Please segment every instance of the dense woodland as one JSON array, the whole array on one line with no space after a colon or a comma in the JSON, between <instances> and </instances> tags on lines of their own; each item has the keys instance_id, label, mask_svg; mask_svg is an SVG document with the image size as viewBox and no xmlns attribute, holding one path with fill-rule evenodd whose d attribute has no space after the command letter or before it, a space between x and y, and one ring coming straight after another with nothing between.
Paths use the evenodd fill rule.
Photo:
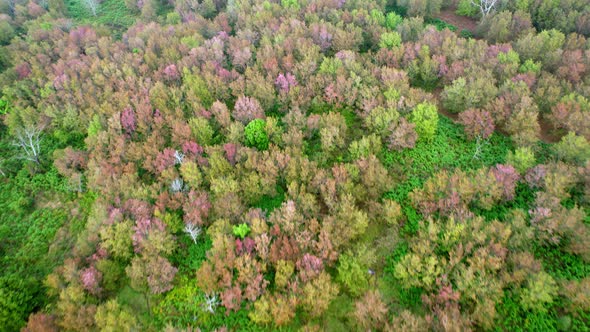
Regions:
<instances>
[{"instance_id":1,"label":"dense woodland","mask_svg":"<svg viewBox=\"0 0 590 332\"><path fill-rule=\"evenodd\" d=\"M0 0L0 331L568 331L590 331L590 2L579 0Z\"/></svg>"}]
</instances>

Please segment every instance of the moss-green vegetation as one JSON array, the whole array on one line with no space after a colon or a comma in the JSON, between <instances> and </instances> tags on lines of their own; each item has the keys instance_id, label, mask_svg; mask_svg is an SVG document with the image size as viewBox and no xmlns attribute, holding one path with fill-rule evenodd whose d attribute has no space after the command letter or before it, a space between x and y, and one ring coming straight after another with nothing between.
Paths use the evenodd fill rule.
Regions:
<instances>
[{"instance_id":1,"label":"moss-green vegetation","mask_svg":"<svg viewBox=\"0 0 590 332\"><path fill-rule=\"evenodd\" d=\"M436 18L448 15L448 3L440 0L344 1L103 0L93 13L85 0L16 1L14 7L0 4L0 332L21 330L112 331L200 329L210 331L590 331L590 121L588 6L583 2L547 2L533 7L529 1L503 2L489 16L467 1L459 1L457 11L480 21L472 33Z\"/></svg>"}]
</instances>

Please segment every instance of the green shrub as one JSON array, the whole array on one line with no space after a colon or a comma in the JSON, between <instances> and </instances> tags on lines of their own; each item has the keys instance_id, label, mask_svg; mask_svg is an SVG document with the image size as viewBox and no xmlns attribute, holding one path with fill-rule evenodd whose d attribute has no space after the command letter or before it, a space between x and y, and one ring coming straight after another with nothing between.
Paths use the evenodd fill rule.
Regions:
<instances>
[{"instance_id":1,"label":"green shrub","mask_svg":"<svg viewBox=\"0 0 590 332\"><path fill-rule=\"evenodd\" d=\"M473 38L474 36L473 32L467 29L462 29L460 32L460 37L464 38L469 39Z\"/></svg>"},{"instance_id":2,"label":"green shrub","mask_svg":"<svg viewBox=\"0 0 590 332\"><path fill-rule=\"evenodd\" d=\"M445 29L449 29L451 31L457 31L457 27L456 26L446 22L442 20L437 18L437 19L428 20L427 23L432 25L435 26L438 31L441 31Z\"/></svg>"},{"instance_id":3,"label":"green shrub","mask_svg":"<svg viewBox=\"0 0 590 332\"><path fill-rule=\"evenodd\" d=\"M264 150L268 149L269 139L266 130L266 121L259 119L255 119L249 123L245 128L245 144L250 147L255 147L259 150Z\"/></svg>"}]
</instances>

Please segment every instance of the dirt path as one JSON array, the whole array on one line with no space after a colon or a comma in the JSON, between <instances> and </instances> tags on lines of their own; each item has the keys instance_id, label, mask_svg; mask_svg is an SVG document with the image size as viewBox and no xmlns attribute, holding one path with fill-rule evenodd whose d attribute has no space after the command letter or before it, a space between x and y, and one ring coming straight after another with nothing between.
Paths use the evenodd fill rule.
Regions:
<instances>
[{"instance_id":1,"label":"dirt path","mask_svg":"<svg viewBox=\"0 0 590 332\"><path fill-rule=\"evenodd\" d=\"M468 17L457 15L455 12L456 8L449 8L440 12L436 17L440 19L457 27L458 31L459 32L464 29L474 32L477 26L477 20Z\"/></svg>"}]
</instances>

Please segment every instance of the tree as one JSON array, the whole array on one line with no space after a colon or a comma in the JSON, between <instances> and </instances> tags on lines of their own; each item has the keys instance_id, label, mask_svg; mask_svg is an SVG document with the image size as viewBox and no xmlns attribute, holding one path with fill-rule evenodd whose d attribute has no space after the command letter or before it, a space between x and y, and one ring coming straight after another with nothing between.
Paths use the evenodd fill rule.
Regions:
<instances>
[{"instance_id":1,"label":"tree","mask_svg":"<svg viewBox=\"0 0 590 332\"><path fill-rule=\"evenodd\" d=\"M25 332L56 332L59 330L55 324L55 317L44 313L38 312L39 313L32 314L29 318L26 326L20 331Z\"/></svg>"},{"instance_id":2,"label":"tree","mask_svg":"<svg viewBox=\"0 0 590 332\"><path fill-rule=\"evenodd\" d=\"M480 108L484 106L495 97L498 91L494 77L489 71L479 70L470 70L467 77L460 77L454 80L451 85L446 86L442 94L443 104L448 111L455 113L459 113L470 108Z\"/></svg>"},{"instance_id":3,"label":"tree","mask_svg":"<svg viewBox=\"0 0 590 332\"><path fill-rule=\"evenodd\" d=\"M479 9L481 13L482 17L485 17L495 9L495 7L499 0L471 0L471 4Z\"/></svg>"},{"instance_id":4,"label":"tree","mask_svg":"<svg viewBox=\"0 0 590 332\"><path fill-rule=\"evenodd\" d=\"M368 289L369 285L369 276L368 268L359 262L358 258L352 256L352 253L348 252L347 254L344 254L339 257L338 272L338 280L345 285L349 292L355 297L360 295Z\"/></svg>"},{"instance_id":5,"label":"tree","mask_svg":"<svg viewBox=\"0 0 590 332\"><path fill-rule=\"evenodd\" d=\"M356 319L359 326L363 328L363 330L382 330L387 318L388 309L386 305L383 301L381 294L377 291L373 290L365 293L364 297L356 301L355 306L354 316Z\"/></svg>"},{"instance_id":6,"label":"tree","mask_svg":"<svg viewBox=\"0 0 590 332\"><path fill-rule=\"evenodd\" d=\"M214 133L213 129L209 123L208 119L201 117L196 117L189 120L189 125L191 129L191 132L197 143L203 146L206 146L212 143Z\"/></svg>"},{"instance_id":7,"label":"tree","mask_svg":"<svg viewBox=\"0 0 590 332\"><path fill-rule=\"evenodd\" d=\"M473 158L477 159L481 153L482 145L482 140L486 141L494 131L495 128L493 119L488 111L477 109L469 109L459 114L459 120L463 125L468 138L476 140L476 146Z\"/></svg>"},{"instance_id":8,"label":"tree","mask_svg":"<svg viewBox=\"0 0 590 332\"><path fill-rule=\"evenodd\" d=\"M400 118L395 126L392 126L391 133L386 140L388 145L387 145L390 150L395 150L400 151L400 150L409 148L410 149L414 147L418 138L415 128L417 126L413 123L409 122L404 118Z\"/></svg>"},{"instance_id":9,"label":"tree","mask_svg":"<svg viewBox=\"0 0 590 332\"><path fill-rule=\"evenodd\" d=\"M583 164L590 159L590 144L585 137L576 135L574 132L570 132L562 138L559 143L555 144L555 150L559 158L564 161L582 165Z\"/></svg>"},{"instance_id":10,"label":"tree","mask_svg":"<svg viewBox=\"0 0 590 332\"><path fill-rule=\"evenodd\" d=\"M465 131L468 138L473 139L487 139L493 133L495 128L493 120L489 112L479 109L470 109L466 111L459 114L459 119L461 123L465 126Z\"/></svg>"},{"instance_id":11,"label":"tree","mask_svg":"<svg viewBox=\"0 0 590 332\"><path fill-rule=\"evenodd\" d=\"M396 48L400 46L402 41L400 34L396 32L387 32L382 34L380 38L379 47L384 48L391 49Z\"/></svg>"},{"instance_id":12,"label":"tree","mask_svg":"<svg viewBox=\"0 0 590 332\"><path fill-rule=\"evenodd\" d=\"M251 121L255 119L264 119L265 115L263 110L258 100L253 97L248 97L241 95L237 100L234 106L234 109L232 114L235 120L239 121L244 124L247 124Z\"/></svg>"},{"instance_id":13,"label":"tree","mask_svg":"<svg viewBox=\"0 0 590 332\"><path fill-rule=\"evenodd\" d=\"M506 162L514 167L521 174L523 174L529 169L535 165L536 161L534 153L532 149L527 147L518 147L514 152L510 151L506 158Z\"/></svg>"},{"instance_id":14,"label":"tree","mask_svg":"<svg viewBox=\"0 0 590 332\"><path fill-rule=\"evenodd\" d=\"M318 277L309 282L304 285L302 290L303 292L301 302L303 309L313 317L319 317L326 311L331 301L339 294L339 287L331 281L330 275L323 271Z\"/></svg>"},{"instance_id":15,"label":"tree","mask_svg":"<svg viewBox=\"0 0 590 332\"><path fill-rule=\"evenodd\" d=\"M186 223L188 224L185 224L184 232L188 234L196 245L197 242L197 239L202 232L202 230L200 227L195 225L191 223Z\"/></svg>"},{"instance_id":16,"label":"tree","mask_svg":"<svg viewBox=\"0 0 590 332\"><path fill-rule=\"evenodd\" d=\"M173 266L164 258L160 256L143 257L137 256L132 259L131 265L126 268L126 272L130 280L130 284L133 289L144 294L149 313L151 313L150 302L151 294L161 294L171 289L172 287L172 282L178 270Z\"/></svg>"},{"instance_id":17,"label":"tree","mask_svg":"<svg viewBox=\"0 0 590 332\"><path fill-rule=\"evenodd\" d=\"M125 307L121 306L116 299L112 299L98 306L95 316L96 326L102 331L131 331L139 328L139 324L134 313Z\"/></svg>"},{"instance_id":18,"label":"tree","mask_svg":"<svg viewBox=\"0 0 590 332\"><path fill-rule=\"evenodd\" d=\"M478 34L484 36L490 43L503 43L512 41L517 39L521 36L531 31L532 25L530 15L521 11L513 13L509 11L501 11L501 12L483 17L477 28Z\"/></svg>"},{"instance_id":19,"label":"tree","mask_svg":"<svg viewBox=\"0 0 590 332\"><path fill-rule=\"evenodd\" d=\"M88 8L93 16L96 16L100 4L100 0L83 0L83 4Z\"/></svg>"},{"instance_id":20,"label":"tree","mask_svg":"<svg viewBox=\"0 0 590 332\"><path fill-rule=\"evenodd\" d=\"M442 5L442 0L398 0L396 1L399 6L406 7L409 15L414 16L433 17L439 13Z\"/></svg>"},{"instance_id":21,"label":"tree","mask_svg":"<svg viewBox=\"0 0 590 332\"><path fill-rule=\"evenodd\" d=\"M104 227L100 232L100 236L102 240L101 245L106 250L115 257L125 260L131 258L132 252L132 241L131 237L133 232L132 227L132 223L129 219L124 221L116 223L116 224Z\"/></svg>"},{"instance_id":22,"label":"tree","mask_svg":"<svg viewBox=\"0 0 590 332\"><path fill-rule=\"evenodd\" d=\"M557 295L558 288L554 279L548 274L544 272L540 272L532 275L528 281L527 285L528 286L521 291L521 305L526 309L543 312L547 311L547 305L549 305L553 302L553 298Z\"/></svg>"},{"instance_id":23,"label":"tree","mask_svg":"<svg viewBox=\"0 0 590 332\"><path fill-rule=\"evenodd\" d=\"M415 124L415 128L419 138L426 141L431 141L435 136L438 125L438 114L436 106L434 104L426 103L421 103L416 106L412 112L410 116L411 122Z\"/></svg>"},{"instance_id":24,"label":"tree","mask_svg":"<svg viewBox=\"0 0 590 332\"><path fill-rule=\"evenodd\" d=\"M262 151L268 149L269 139L266 130L266 122L261 119L256 119L249 122L244 130L245 138L245 145L252 147L256 147L257 149Z\"/></svg>"},{"instance_id":25,"label":"tree","mask_svg":"<svg viewBox=\"0 0 590 332\"><path fill-rule=\"evenodd\" d=\"M41 149L40 145L41 141L41 137L43 129L42 127L28 126L16 130L16 141L12 144L20 149L21 151L19 158L33 162L39 165L40 161Z\"/></svg>"},{"instance_id":26,"label":"tree","mask_svg":"<svg viewBox=\"0 0 590 332\"><path fill-rule=\"evenodd\" d=\"M322 151L328 155L338 152L341 149L345 147L346 143L347 126L344 117L340 113L330 112L330 113L323 115L320 120L320 138Z\"/></svg>"},{"instance_id":27,"label":"tree","mask_svg":"<svg viewBox=\"0 0 590 332\"><path fill-rule=\"evenodd\" d=\"M513 112L509 118L505 126L505 130L510 134L514 142L519 146L532 146L537 142L540 134L540 126L538 120L538 110L531 98L525 96L520 103L515 106Z\"/></svg>"}]
</instances>

